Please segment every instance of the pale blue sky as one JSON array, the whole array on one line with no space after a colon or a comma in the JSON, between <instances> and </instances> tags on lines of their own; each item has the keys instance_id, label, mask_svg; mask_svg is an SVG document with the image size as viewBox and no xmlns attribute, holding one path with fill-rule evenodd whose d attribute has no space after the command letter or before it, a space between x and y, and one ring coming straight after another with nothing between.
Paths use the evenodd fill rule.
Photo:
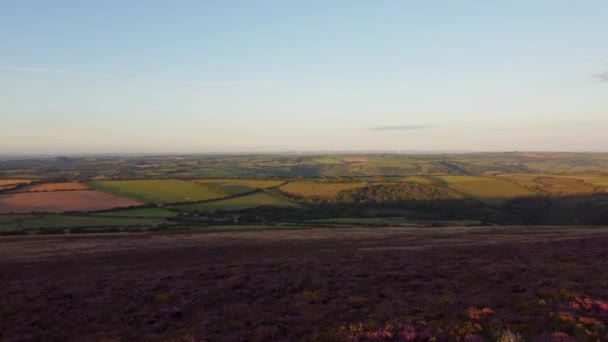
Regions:
<instances>
[{"instance_id":1,"label":"pale blue sky","mask_svg":"<svg viewBox=\"0 0 608 342\"><path fill-rule=\"evenodd\" d=\"M57 1L0 0L0 153L194 152L316 150L541 150L608 151L608 1L276 1Z\"/></svg>"}]
</instances>

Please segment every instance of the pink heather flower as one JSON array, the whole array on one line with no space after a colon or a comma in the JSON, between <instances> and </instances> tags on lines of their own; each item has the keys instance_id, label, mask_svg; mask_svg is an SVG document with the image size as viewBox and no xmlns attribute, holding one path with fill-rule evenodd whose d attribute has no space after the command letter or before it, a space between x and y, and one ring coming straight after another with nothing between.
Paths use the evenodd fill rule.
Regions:
<instances>
[{"instance_id":1,"label":"pink heather flower","mask_svg":"<svg viewBox=\"0 0 608 342\"><path fill-rule=\"evenodd\" d=\"M482 309L482 312L486 315L493 315L494 313L494 312L491 308L487 307L486 307Z\"/></svg>"},{"instance_id":2,"label":"pink heather flower","mask_svg":"<svg viewBox=\"0 0 608 342\"><path fill-rule=\"evenodd\" d=\"M394 338L394 327L390 323L385 326L385 327L373 332L367 333L367 337L373 340L390 340Z\"/></svg>"},{"instance_id":3,"label":"pink heather flower","mask_svg":"<svg viewBox=\"0 0 608 342\"><path fill-rule=\"evenodd\" d=\"M591 317L586 317L582 316L579 318L579 322L586 325L593 325L600 322L596 319Z\"/></svg>"},{"instance_id":4,"label":"pink heather flower","mask_svg":"<svg viewBox=\"0 0 608 342\"><path fill-rule=\"evenodd\" d=\"M593 301L591 299L587 298L585 298L583 303L583 307L588 310L592 308L593 306Z\"/></svg>"},{"instance_id":5,"label":"pink heather flower","mask_svg":"<svg viewBox=\"0 0 608 342\"><path fill-rule=\"evenodd\" d=\"M468 310L468 314L469 318L473 320L477 320L481 319L483 315L483 311L478 309L474 307L470 307Z\"/></svg>"},{"instance_id":6,"label":"pink heather flower","mask_svg":"<svg viewBox=\"0 0 608 342\"><path fill-rule=\"evenodd\" d=\"M405 340L406 341L415 341L417 337L417 334L414 327L410 326L406 327L405 327L403 333L402 331L402 336Z\"/></svg>"},{"instance_id":7,"label":"pink heather flower","mask_svg":"<svg viewBox=\"0 0 608 342\"><path fill-rule=\"evenodd\" d=\"M581 305L579 303L573 302L572 302L570 306L574 309L580 309Z\"/></svg>"},{"instance_id":8,"label":"pink heather flower","mask_svg":"<svg viewBox=\"0 0 608 342\"><path fill-rule=\"evenodd\" d=\"M604 301L598 300L597 301L596 299L595 304L601 311L608 311L608 303Z\"/></svg>"},{"instance_id":9,"label":"pink heather flower","mask_svg":"<svg viewBox=\"0 0 608 342\"><path fill-rule=\"evenodd\" d=\"M570 337L567 333L561 332L555 332L553 335L553 341L556 342L568 342L570 341Z\"/></svg>"}]
</instances>

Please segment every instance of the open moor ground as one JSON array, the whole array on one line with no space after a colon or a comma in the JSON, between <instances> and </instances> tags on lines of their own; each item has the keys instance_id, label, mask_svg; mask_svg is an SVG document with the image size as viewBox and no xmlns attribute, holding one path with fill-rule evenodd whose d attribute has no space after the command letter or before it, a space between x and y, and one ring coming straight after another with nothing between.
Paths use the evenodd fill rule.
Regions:
<instances>
[{"instance_id":1,"label":"open moor ground","mask_svg":"<svg viewBox=\"0 0 608 342\"><path fill-rule=\"evenodd\" d=\"M456 228L421 228L264 230L191 234L4 237L0 251L0 340L29 340L264 341L422 341L434 338L438 341L511 341L517 335L527 341L604 341L608 335L608 278L605 248L608 241L608 229L604 227L589 228L513 227Z\"/></svg>"}]
</instances>

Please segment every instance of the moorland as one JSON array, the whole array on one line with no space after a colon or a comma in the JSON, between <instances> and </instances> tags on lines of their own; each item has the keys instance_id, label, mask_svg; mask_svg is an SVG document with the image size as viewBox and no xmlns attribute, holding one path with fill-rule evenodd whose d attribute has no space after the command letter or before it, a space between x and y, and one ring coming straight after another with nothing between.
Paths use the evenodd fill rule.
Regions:
<instances>
[{"instance_id":1,"label":"moorland","mask_svg":"<svg viewBox=\"0 0 608 342\"><path fill-rule=\"evenodd\" d=\"M392 154L149 156L111 156L8 159L0 161L0 295L0 340L15 341L534 341L608 341L608 287L606 249L608 237L608 154L540 153L502 153L410 155Z\"/></svg>"}]
</instances>

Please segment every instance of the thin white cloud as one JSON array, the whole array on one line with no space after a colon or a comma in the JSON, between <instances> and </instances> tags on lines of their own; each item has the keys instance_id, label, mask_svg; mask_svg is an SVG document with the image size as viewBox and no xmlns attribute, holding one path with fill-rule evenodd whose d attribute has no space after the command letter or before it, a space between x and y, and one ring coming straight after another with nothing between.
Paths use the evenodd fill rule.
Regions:
<instances>
[{"instance_id":1,"label":"thin white cloud","mask_svg":"<svg viewBox=\"0 0 608 342\"><path fill-rule=\"evenodd\" d=\"M208 87L222 87L245 86L270 86L284 84L285 82L273 80L239 80L217 81L198 81L170 82L145 78L138 78L109 74L77 71L42 67L22 66L14 66L0 65L0 71L41 75L48 75L91 78L110 79L114 79L126 81L151 83L174 84L181 86Z\"/></svg>"},{"instance_id":2,"label":"thin white cloud","mask_svg":"<svg viewBox=\"0 0 608 342\"><path fill-rule=\"evenodd\" d=\"M608 71L605 71L605 72L595 75L593 76L600 81L607 82L608 82Z\"/></svg>"},{"instance_id":3,"label":"thin white cloud","mask_svg":"<svg viewBox=\"0 0 608 342\"><path fill-rule=\"evenodd\" d=\"M244 81L237 80L235 81L201 81L189 82L185 84L196 86L267 86L280 85L286 83L281 81L265 80L256 80Z\"/></svg>"},{"instance_id":4,"label":"thin white cloud","mask_svg":"<svg viewBox=\"0 0 608 342\"><path fill-rule=\"evenodd\" d=\"M368 130L373 131L399 131L416 130L425 129L435 127L435 125L390 125L386 126L378 126L369 128Z\"/></svg>"}]
</instances>

